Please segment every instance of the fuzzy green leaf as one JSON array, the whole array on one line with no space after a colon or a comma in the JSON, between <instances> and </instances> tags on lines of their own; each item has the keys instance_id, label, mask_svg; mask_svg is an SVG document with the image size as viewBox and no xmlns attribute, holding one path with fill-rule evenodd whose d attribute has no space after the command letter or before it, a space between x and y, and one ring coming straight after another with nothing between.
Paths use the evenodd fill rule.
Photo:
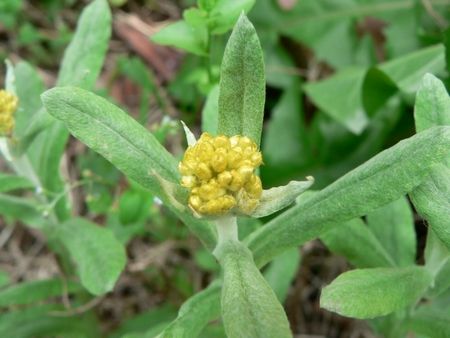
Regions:
<instances>
[{"instance_id":1,"label":"fuzzy green leaf","mask_svg":"<svg viewBox=\"0 0 450 338\"><path fill-rule=\"evenodd\" d=\"M431 74L426 74L423 78L421 86L417 93L414 111L414 116L417 133L433 126L444 125L450 125L450 98L444 85L438 78Z\"/></svg>"},{"instance_id":2,"label":"fuzzy green leaf","mask_svg":"<svg viewBox=\"0 0 450 338\"><path fill-rule=\"evenodd\" d=\"M260 199L260 203L250 216L258 218L262 217L267 216L280 210L288 206L293 203L298 196L305 191L314 183L314 179L308 176L307 181L290 181L287 185L264 190Z\"/></svg>"},{"instance_id":3,"label":"fuzzy green leaf","mask_svg":"<svg viewBox=\"0 0 450 338\"><path fill-rule=\"evenodd\" d=\"M216 281L211 284L205 289L187 300L180 308L177 318L166 327L158 337L159 338L170 338L174 337L183 338L197 337L199 334L208 323L218 317L220 313L220 300L219 298L220 282Z\"/></svg>"},{"instance_id":4,"label":"fuzzy green leaf","mask_svg":"<svg viewBox=\"0 0 450 338\"><path fill-rule=\"evenodd\" d=\"M42 97L43 102L48 112L64 123L72 134L94 150L103 156L125 174L162 199L191 229L209 248L214 248L216 233L209 223L195 219L188 211L181 211L172 205L170 199L161 184L166 181L173 184L177 183L179 179L179 174L177 170L177 162L163 147L150 132L120 109L102 98L79 88L65 87L58 87L45 92Z\"/></svg>"},{"instance_id":5,"label":"fuzzy green leaf","mask_svg":"<svg viewBox=\"0 0 450 338\"><path fill-rule=\"evenodd\" d=\"M345 316L363 319L372 318L386 315L390 313L404 308L416 302L431 283L432 277L427 270L421 267L413 266L415 267L397 268L380 268L353 270L342 274L338 277L329 285L322 290L321 299L320 298L321 307L339 314Z\"/></svg>"},{"instance_id":6,"label":"fuzzy green leaf","mask_svg":"<svg viewBox=\"0 0 450 338\"><path fill-rule=\"evenodd\" d=\"M219 96L219 112L218 133L229 136L238 135L244 135L250 137L258 146L260 142L263 119L265 95L265 80L263 54L255 29L246 16L242 14L235 26L226 47L222 63Z\"/></svg>"},{"instance_id":7,"label":"fuzzy green leaf","mask_svg":"<svg viewBox=\"0 0 450 338\"><path fill-rule=\"evenodd\" d=\"M371 212L367 216L367 224L376 237L390 255L398 266L406 266L414 264L416 255L416 236L413 215L411 208L406 198L403 197Z\"/></svg>"},{"instance_id":8,"label":"fuzzy green leaf","mask_svg":"<svg viewBox=\"0 0 450 338\"><path fill-rule=\"evenodd\" d=\"M428 179L424 182L410 194L411 199L419 213L427 220L434 231L447 247L450 248L450 156L447 156L446 165L442 165L435 167ZM450 98L443 83L431 74L427 74L423 79L422 86L418 92L414 112L417 132L421 132L426 129L436 126L443 125L450 125Z\"/></svg>"},{"instance_id":9,"label":"fuzzy green leaf","mask_svg":"<svg viewBox=\"0 0 450 338\"><path fill-rule=\"evenodd\" d=\"M342 255L352 264L357 268L382 267L391 267L396 264L380 242L360 218L359 218L337 225L332 229L319 237L333 253Z\"/></svg>"},{"instance_id":10,"label":"fuzzy green leaf","mask_svg":"<svg viewBox=\"0 0 450 338\"><path fill-rule=\"evenodd\" d=\"M433 171L429 176L428 179L410 193L411 199L415 206L419 214L423 216L429 223L433 230L440 239L447 247L450 251L450 168L444 165L440 165L435 167Z\"/></svg>"},{"instance_id":11,"label":"fuzzy green leaf","mask_svg":"<svg viewBox=\"0 0 450 338\"><path fill-rule=\"evenodd\" d=\"M250 338L276 337L281 338L288 337L292 337L286 315L274 292L263 277L254 263L251 252L240 242L228 241L221 244L219 257L223 271L222 302L221 300L222 312L222 316L227 336L237 338L241 337Z\"/></svg>"},{"instance_id":12,"label":"fuzzy green leaf","mask_svg":"<svg viewBox=\"0 0 450 338\"><path fill-rule=\"evenodd\" d=\"M106 0L95 0L83 10L82 14L78 22L75 34L70 44L65 51L58 78L57 85L62 86L72 85L88 89L92 88L101 70L111 34L111 13L108 4Z\"/></svg>"},{"instance_id":13,"label":"fuzzy green leaf","mask_svg":"<svg viewBox=\"0 0 450 338\"><path fill-rule=\"evenodd\" d=\"M377 208L399 198L419 185L430 172L430 168L448 158L450 151L450 127L434 127L430 129L403 141L377 155L362 165L342 177L326 188L308 198L274 219L248 237L246 241L253 252L258 266L265 264L278 254L291 247L299 245L322 234L335 225L364 215Z\"/></svg>"},{"instance_id":14,"label":"fuzzy green leaf","mask_svg":"<svg viewBox=\"0 0 450 338\"><path fill-rule=\"evenodd\" d=\"M74 218L58 226L56 235L67 249L77 266L81 282L86 289L91 293L95 295L100 295L112 290L120 274L125 267L126 259L126 255L124 247L114 236L111 230L99 226L86 220L79 218Z\"/></svg>"}]
</instances>

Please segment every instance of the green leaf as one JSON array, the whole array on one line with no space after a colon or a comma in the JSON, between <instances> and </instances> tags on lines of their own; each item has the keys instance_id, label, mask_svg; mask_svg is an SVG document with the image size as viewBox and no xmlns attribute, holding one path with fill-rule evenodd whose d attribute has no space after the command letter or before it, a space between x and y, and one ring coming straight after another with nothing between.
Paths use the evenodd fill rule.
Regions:
<instances>
[{"instance_id":1,"label":"green leaf","mask_svg":"<svg viewBox=\"0 0 450 338\"><path fill-rule=\"evenodd\" d=\"M65 51L57 82L57 86L72 85L88 89L93 87L102 67L108 45L111 32L111 14L106 0L95 0L84 9L78 21L76 32L70 44ZM39 145L34 149L39 155L37 171L44 187L48 191L55 193L63 193L64 183L60 176L60 163L69 135L64 125L58 121L53 121L39 140ZM55 210L60 220L69 219L69 203L66 198L61 198L57 204Z\"/></svg>"},{"instance_id":2,"label":"green leaf","mask_svg":"<svg viewBox=\"0 0 450 338\"><path fill-rule=\"evenodd\" d=\"M450 125L450 98L444 85L438 78L431 74L426 74L422 80L421 86L416 95L416 100L414 110L414 116L417 133L433 126L444 125Z\"/></svg>"},{"instance_id":3,"label":"green leaf","mask_svg":"<svg viewBox=\"0 0 450 338\"><path fill-rule=\"evenodd\" d=\"M42 207L35 203L31 201L24 198L12 196L4 194L0 194L0 215L10 217L17 220L21 220L25 224L29 226L43 229L48 227L52 225L52 222L46 218L44 211L41 211Z\"/></svg>"},{"instance_id":4,"label":"green leaf","mask_svg":"<svg viewBox=\"0 0 450 338\"><path fill-rule=\"evenodd\" d=\"M274 292L263 277L254 263L251 253L241 242L227 241L221 244L220 249L219 260L223 269L223 275L222 298L221 302L222 310L222 317L226 333L228 337L244 337L248 338L277 337L281 338L286 337L292 337L286 315Z\"/></svg>"},{"instance_id":5,"label":"green leaf","mask_svg":"<svg viewBox=\"0 0 450 338\"><path fill-rule=\"evenodd\" d=\"M443 165L435 167L428 179L410 193L411 199L419 214L423 216L429 223L436 234L450 250L450 168Z\"/></svg>"},{"instance_id":6,"label":"green leaf","mask_svg":"<svg viewBox=\"0 0 450 338\"><path fill-rule=\"evenodd\" d=\"M187 300L180 308L177 318L166 327L158 336L158 338L173 338L171 337L184 338L197 337L199 334L210 321L218 317L220 313L220 298L219 300L220 285L220 281L215 281L203 290Z\"/></svg>"},{"instance_id":7,"label":"green leaf","mask_svg":"<svg viewBox=\"0 0 450 338\"><path fill-rule=\"evenodd\" d=\"M282 166L287 164L292 165L292 163L301 164L308 160L309 155L305 145L306 141L305 134L306 134L302 119L303 116L300 89L298 85L291 85L285 91L277 104L272 111L272 116L265 133L263 145L264 163L271 165Z\"/></svg>"},{"instance_id":8,"label":"green leaf","mask_svg":"<svg viewBox=\"0 0 450 338\"><path fill-rule=\"evenodd\" d=\"M235 26L226 46L222 63L219 96L219 112L218 133L229 136L238 135L244 135L250 137L258 146L260 142L263 119L265 95L265 87L264 64L262 50L255 30L253 26L243 13Z\"/></svg>"},{"instance_id":9,"label":"green leaf","mask_svg":"<svg viewBox=\"0 0 450 338\"><path fill-rule=\"evenodd\" d=\"M446 338L450 337L450 321L448 313L443 313L442 311L433 309L427 307L420 309L407 319L406 323L406 327L414 332L429 338Z\"/></svg>"},{"instance_id":10,"label":"green leaf","mask_svg":"<svg viewBox=\"0 0 450 338\"><path fill-rule=\"evenodd\" d=\"M413 213L406 198L403 197L371 212L367 216L367 224L376 237L390 255L398 266L406 266L414 264L416 256L416 235L414 225Z\"/></svg>"},{"instance_id":11,"label":"green leaf","mask_svg":"<svg viewBox=\"0 0 450 338\"><path fill-rule=\"evenodd\" d=\"M81 337L92 338L99 337L100 334L93 317L88 314L66 318L58 316L54 316L51 312L63 310L61 306L53 305L44 305L36 306L22 310L10 311L0 315L0 336L5 337L23 338L34 337L53 337L57 336L72 337Z\"/></svg>"},{"instance_id":12,"label":"green leaf","mask_svg":"<svg viewBox=\"0 0 450 338\"><path fill-rule=\"evenodd\" d=\"M314 179L311 177L307 177L307 181L290 181L287 185L264 190L263 191L260 201L260 203L250 216L258 218L270 215L288 206L294 202L296 198L310 187L314 183Z\"/></svg>"},{"instance_id":13,"label":"green leaf","mask_svg":"<svg viewBox=\"0 0 450 338\"><path fill-rule=\"evenodd\" d=\"M217 135L218 121L218 106L219 86L215 85L209 93L206 101L202 111L202 131L207 132L213 135Z\"/></svg>"},{"instance_id":14,"label":"green leaf","mask_svg":"<svg viewBox=\"0 0 450 338\"><path fill-rule=\"evenodd\" d=\"M444 48L441 44L436 46L428 47L402 57L381 64L378 68L390 77L394 83L396 83L402 92L409 94L415 93L418 89L422 78L427 72L434 73L441 72L445 69Z\"/></svg>"},{"instance_id":15,"label":"green leaf","mask_svg":"<svg viewBox=\"0 0 450 338\"><path fill-rule=\"evenodd\" d=\"M6 174L0 172L0 192L5 192L22 189L32 189L34 186L32 182L31 182L26 178L25 177Z\"/></svg>"},{"instance_id":16,"label":"green leaf","mask_svg":"<svg viewBox=\"0 0 450 338\"><path fill-rule=\"evenodd\" d=\"M380 268L353 270L342 274L338 277L329 285L322 290L320 302L321 307L339 314L345 316L363 319L372 318L386 315L390 313L404 308L415 303L431 283L432 278L428 271L421 267L413 266L415 267L397 268Z\"/></svg>"},{"instance_id":17,"label":"green leaf","mask_svg":"<svg viewBox=\"0 0 450 338\"><path fill-rule=\"evenodd\" d=\"M256 0L236 0L232 1L224 0L218 0L214 7L212 9L209 14L208 23L212 34L221 34L225 33L233 27L241 14L242 12L247 13L253 6Z\"/></svg>"},{"instance_id":18,"label":"green leaf","mask_svg":"<svg viewBox=\"0 0 450 338\"><path fill-rule=\"evenodd\" d=\"M78 272L82 284L89 292L95 295L100 295L112 290L120 274L125 267L126 259L126 254L123 245L116 239L111 231L81 218L75 218L65 222L57 227L57 236L67 249L78 268Z\"/></svg>"},{"instance_id":19,"label":"green leaf","mask_svg":"<svg viewBox=\"0 0 450 338\"><path fill-rule=\"evenodd\" d=\"M205 27L194 27L190 25L184 20L180 20L165 27L155 34L151 36L151 40L162 45L170 45L187 51L197 55L203 56L207 55L207 51L206 47L207 43L207 33Z\"/></svg>"},{"instance_id":20,"label":"green leaf","mask_svg":"<svg viewBox=\"0 0 450 338\"><path fill-rule=\"evenodd\" d=\"M71 42L65 51L60 70L57 83L58 86L64 86L71 85L87 89L89 89L93 87L101 70L107 49L111 33L111 13L108 4L106 0L95 0L84 9L78 21L76 32Z\"/></svg>"},{"instance_id":21,"label":"green leaf","mask_svg":"<svg viewBox=\"0 0 450 338\"><path fill-rule=\"evenodd\" d=\"M159 196L190 228L209 248L214 248L216 233L210 224L194 218L189 211L182 211L171 205L171 200L161 185L161 178L175 185L179 179L179 174L177 170L177 162L163 147L150 132L120 109L104 99L82 89L69 87L60 87L49 90L43 94L42 99L47 111L55 117L63 121L72 134L104 157L130 178L137 182L155 195Z\"/></svg>"},{"instance_id":22,"label":"green leaf","mask_svg":"<svg viewBox=\"0 0 450 338\"><path fill-rule=\"evenodd\" d=\"M5 307L13 305L31 304L43 300L45 300L51 297L60 296L66 293L70 293L81 289L80 285L70 281L65 284L61 279L47 279L43 280L23 282L9 287L0 291L0 306Z\"/></svg>"},{"instance_id":23,"label":"green leaf","mask_svg":"<svg viewBox=\"0 0 450 338\"><path fill-rule=\"evenodd\" d=\"M434 277L434 282L428 293L428 295L434 298L440 295L450 287L450 280L448 277L450 274L450 251L447 247L437 236L430 226L428 230L425 249L425 266Z\"/></svg>"},{"instance_id":24,"label":"green leaf","mask_svg":"<svg viewBox=\"0 0 450 338\"><path fill-rule=\"evenodd\" d=\"M318 107L353 133L360 134L368 124L368 119L362 107L362 100L361 93L365 72L364 68L357 67L344 70L325 80L314 83L310 83L304 86L305 91Z\"/></svg>"},{"instance_id":25,"label":"green leaf","mask_svg":"<svg viewBox=\"0 0 450 338\"><path fill-rule=\"evenodd\" d=\"M292 283L296 276L300 263L300 252L296 247L285 252L279 256L274 259L264 272L264 276L268 283L275 293L278 299L283 304L288 294L289 289Z\"/></svg>"},{"instance_id":26,"label":"green leaf","mask_svg":"<svg viewBox=\"0 0 450 338\"><path fill-rule=\"evenodd\" d=\"M353 265L358 268L383 267L391 267L395 265L393 259L388 253L381 243L359 217L341 224L337 224L331 229L319 237L332 252L343 256Z\"/></svg>"},{"instance_id":27,"label":"green leaf","mask_svg":"<svg viewBox=\"0 0 450 338\"><path fill-rule=\"evenodd\" d=\"M256 261L259 267L288 248L299 245L322 234L337 224L365 215L373 210L399 198L419 185L430 172L430 168L448 158L450 151L450 127L435 127L400 142L396 145L382 152L319 192L306 199L274 219L248 237L246 241L253 252Z\"/></svg>"},{"instance_id":28,"label":"green leaf","mask_svg":"<svg viewBox=\"0 0 450 338\"><path fill-rule=\"evenodd\" d=\"M42 108L42 104L40 100L39 96L45 89L43 81L35 69L29 64L25 62L19 62L14 68L14 72L16 80L16 91L20 102L18 110L16 113L16 124L14 132L19 139L23 137L30 123L37 112Z\"/></svg>"},{"instance_id":29,"label":"green leaf","mask_svg":"<svg viewBox=\"0 0 450 338\"><path fill-rule=\"evenodd\" d=\"M127 335L135 335L138 337L153 337L161 331L161 327L156 333L154 330L170 321L174 319L176 315L176 309L170 304L164 304L157 307L151 307L150 309L123 321L120 325L109 337L112 338L123 338ZM150 335L150 331L154 331L154 335Z\"/></svg>"},{"instance_id":30,"label":"green leaf","mask_svg":"<svg viewBox=\"0 0 450 338\"><path fill-rule=\"evenodd\" d=\"M419 213L427 220L434 231L447 247L450 249L450 161L448 156L447 158L446 165L437 166L431 173L429 178L424 182L410 194L411 199ZM444 86L438 79L428 73L423 79L422 86L418 92L414 112L415 116L416 128L418 132L434 126L443 125L450 125L450 98Z\"/></svg>"}]
</instances>

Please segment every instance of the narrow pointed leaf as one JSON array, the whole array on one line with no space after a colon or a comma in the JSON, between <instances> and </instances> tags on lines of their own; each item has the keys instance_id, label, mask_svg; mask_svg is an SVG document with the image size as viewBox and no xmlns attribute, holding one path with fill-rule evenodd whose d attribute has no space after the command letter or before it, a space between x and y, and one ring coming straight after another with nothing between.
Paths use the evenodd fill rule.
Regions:
<instances>
[{"instance_id":1,"label":"narrow pointed leaf","mask_svg":"<svg viewBox=\"0 0 450 338\"><path fill-rule=\"evenodd\" d=\"M386 315L390 313L404 308L416 302L431 283L432 277L427 270L422 267L414 266L415 267L397 268L380 268L353 270L342 274L338 277L329 285L322 290L320 302L322 307L326 309L337 313L344 316L363 319L372 318Z\"/></svg>"},{"instance_id":2,"label":"narrow pointed leaf","mask_svg":"<svg viewBox=\"0 0 450 338\"><path fill-rule=\"evenodd\" d=\"M362 216L379 207L397 199L411 191L421 183L430 172L430 168L446 159L450 154L450 127L434 127L403 141L377 155L362 165L342 177L326 188L308 198L272 220L249 236L246 241L253 252L258 266L265 264L278 254L291 247L299 245L322 234L337 224Z\"/></svg>"},{"instance_id":3,"label":"narrow pointed leaf","mask_svg":"<svg viewBox=\"0 0 450 338\"><path fill-rule=\"evenodd\" d=\"M228 42L225 50L221 68L221 74L219 94L219 110L218 133L229 136L238 135L244 135L250 137L258 146L260 142L262 128L265 96L265 80L263 54L255 29L246 16L242 14L235 26Z\"/></svg>"},{"instance_id":4,"label":"narrow pointed leaf","mask_svg":"<svg viewBox=\"0 0 450 338\"><path fill-rule=\"evenodd\" d=\"M314 183L314 179L308 176L307 181L290 181L287 185L273 188L263 191L260 202L258 206L254 211L251 216L256 218L263 217L269 215L286 207L293 203L298 196L305 191Z\"/></svg>"}]
</instances>

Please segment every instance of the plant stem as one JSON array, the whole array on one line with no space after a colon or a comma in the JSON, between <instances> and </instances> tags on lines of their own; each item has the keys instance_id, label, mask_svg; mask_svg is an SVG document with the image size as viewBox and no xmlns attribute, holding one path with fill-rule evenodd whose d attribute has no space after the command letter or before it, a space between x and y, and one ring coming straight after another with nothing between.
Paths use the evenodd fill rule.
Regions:
<instances>
[{"instance_id":1,"label":"plant stem","mask_svg":"<svg viewBox=\"0 0 450 338\"><path fill-rule=\"evenodd\" d=\"M239 242L238 235L237 220L235 216L230 216L228 217L224 217L216 220L215 222L218 235L218 241L216 247L212 253L219 259L222 244L228 241Z\"/></svg>"}]
</instances>

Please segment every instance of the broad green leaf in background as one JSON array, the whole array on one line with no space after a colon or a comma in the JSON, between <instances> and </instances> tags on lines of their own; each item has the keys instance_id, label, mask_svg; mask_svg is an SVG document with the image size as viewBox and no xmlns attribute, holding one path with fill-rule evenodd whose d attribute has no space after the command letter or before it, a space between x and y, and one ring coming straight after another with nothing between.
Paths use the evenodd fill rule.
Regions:
<instances>
[{"instance_id":1,"label":"broad green leaf in background","mask_svg":"<svg viewBox=\"0 0 450 338\"><path fill-rule=\"evenodd\" d=\"M362 104L361 90L363 83L365 73L365 69L360 67L356 67L346 69L327 79L314 83L310 83L304 86L305 91L318 107L337 121L354 133L358 134L362 132L369 122L366 114L363 109Z\"/></svg>"},{"instance_id":2,"label":"broad green leaf in background","mask_svg":"<svg viewBox=\"0 0 450 338\"><path fill-rule=\"evenodd\" d=\"M14 305L30 304L56 296L61 296L81 289L79 284L69 281L65 283L62 279L47 279L45 280L29 281L20 283L9 287L0 291L0 306L3 307Z\"/></svg>"},{"instance_id":3,"label":"broad green leaf in background","mask_svg":"<svg viewBox=\"0 0 450 338\"><path fill-rule=\"evenodd\" d=\"M337 224L366 214L373 210L399 198L419 185L430 171L431 167L445 160L450 155L450 127L434 127L403 141L377 155L324 189L275 218L249 236L246 241L253 252L257 265L262 266L275 256L293 246L297 246L320 235Z\"/></svg>"},{"instance_id":4,"label":"broad green leaf in background","mask_svg":"<svg viewBox=\"0 0 450 338\"><path fill-rule=\"evenodd\" d=\"M5 174L0 172L0 192L6 192L21 189L30 189L34 187L33 183L28 180L27 178L20 176Z\"/></svg>"},{"instance_id":5,"label":"broad green leaf in background","mask_svg":"<svg viewBox=\"0 0 450 338\"><path fill-rule=\"evenodd\" d=\"M207 223L194 218L189 211L181 211L172 206L161 182L176 186L179 178L176 161L150 132L120 109L104 99L84 90L70 87L58 87L50 90L43 94L42 99L45 107L50 114L63 121L71 133L82 141L88 146L103 156L126 175L165 201L167 206L171 207L201 240L209 249L214 247L216 234L213 228Z\"/></svg>"},{"instance_id":6,"label":"broad green leaf in background","mask_svg":"<svg viewBox=\"0 0 450 338\"><path fill-rule=\"evenodd\" d=\"M252 338L292 337L287 319L283 309L276 296L253 262L252 254L244 245L239 242L228 241L223 243L220 248L219 260L223 269L223 275L222 298L221 302L222 310L222 317L227 336L237 338L241 337Z\"/></svg>"},{"instance_id":7,"label":"broad green leaf in background","mask_svg":"<svg viewBox=\"0 0 450 338\"><path fill-rule=\"evenodd\" d=\"M299 248L293 248L286 251L272 261L264 272L264 276L270 286L275 293L279 301L282 303L286 300L290 286L295 278L299 267L301 258Z\"/></svg>"},{"instance_id":8,"label":"broad green leaf in background","mask_svg":"<svg viewBox=\"0 0 450 338\"><path fill-rule=\"evenodd\" d=\"M412 94L417 91L421 82L422 78L427 72L434 73L441 73L445 68L445 62L444 49L443 45L440 44L432 47L425 48L407 55L384 63L378 66L378 68L391 78L394 83L396 83L401 91L407 94Z\"/></svg>"},{"instance_id":9,"label":"broad green leaf in background","mask_svg":"<svg viewBox=\"0 0 450 338\"><path fill-rule=\"evenodd\" d=\"M265 133L263 145L264 162L279 166L297 164L303 164L308 158L308 153L306 147L306 132L304 127L303 116L301 101L300 89L298 85L291 85L283 94L275 108L273 109L270 122Z\"/></svg>"},{"instance_id":10,"label":"broad green leaf in background","mask_svg":"<svg viewBox=\"0 0 450 338\"><path fill-rule=\"evenodd\" d=\"M175 337L184 338L197 337L198 335L208 323L218 317L220 313L220 298L219 300L220 281L215 281L203 290L187 300L180 308L177 318L166 327L158 336L158 338L170 338Z\"/></svg>"},{"instance_id":11,"label":"broad green leaf in background","mask_svg":"<svg viewBox=\"0 0 450 338\"><path fill-rule=\"evenodd\" d=\"M184 20L180 20L165 27L155 34L151 36L152 41L162 45L170 45L201 56L207 55L207 38L208 40L207 32L205 27L193 27Z\"/></svg>"},{"instance_id":12,"label":"broad green leaf in background","mask_svg":"<svg viewBox=\"0 0 450 338\"><path fill-rule=\"evenodd\" d=\"M415 303L432 281L432 277L427 270L422 267L413 266L415 267L395 268L380 268L353 270L342 274L338 277L329 285L322 290L320 306L344 316L363 319L372 318L386 315L397 310L399 310Z\"/></svg>"},{"instance_id":13,"label":"broad green leaf in background","mask_svg":"<svg viewBox=\"0 0 450 338\"><path fill-rule=\"evenodd\" d=\"M226 0L218 0L212 9L209 14L208 20L208 24L212 34L221 34L225 33L234 26L239 17L243 12L246 13L254 6L255 0L236 0L232 1Z\"/></svg>"},{"instance_id":14,"label":"broad green leaf in background","mask_svg":"<svg viewBox=\"0 0 450 338\"><path fill-rule=\"evenodd\" d=\"M416 255L416 236L413 215L411 208L406 198L403 197L371 212L367 216L367 224L371 231L386 250L398 266L406 266L414 264Z\"/></svg>"},{"instance_id":15,"label":"broad green leaf in background","mask_svg":"<svg viewBox=\"0 0 450 338\"><path fill-rule=\"evenodd\" d=\"M202 120L201 124L203 132L207 132L213 135L217 135L218 121L218 107L219 85L215 85L209 93L202 111Z\"/></svg>"},{"instance_id":16,"label":"broad green leaf in background","mask_svg":"<svg viewBox=\"0 0 450 338\"><path fill-rule=\"evenodd\" d=\"M229 39L225 50L221 68L221 74L219 94L219 109L218 132L227 136L240 135L244 135L250 137L258 146L260 142L262 128L265 96L265 87L264 64L261 47L255 30L253 26L243 13L237 23Z\"/></svg>"},{"instance_id":17,"label":"broad green leaf in background","mask_svg":"<svg viewBox=\"0 0 450 338\"><path fill-rule=\"evenodd\" d=\"M77 266L81 282L88 291L95 295L100 295L112 290L120 274L125 267L126 259L126 254L123 245L116 239L111 231L81 218L75 218L65 222L58 226L56 236L68 250L73 260Z\"/></svg>"},{"instance_id":18,"label":"broad green leaf in background","mask_svg":"<svg viewBox=\"0 0 450 338\"><path fill-rule=\"evenodd\" d=\"M366 66L376 61L375 57L361 59L360 54L375 54L375 48L371 41L363 38L369 35L366 31L361 37L361 29L366 23L367 16L376 21L381 21L387 26L382 31L386 39L387 58L397 57L413 51L420 47L422 30L417 32L422 17L431 17L428 11L423 5L411 0L386 0L366 1L354 0L340 1L318 0L304 0L295 2L293 8L289 10L282 9L279 2L268 0L258 0L251 12L251 19L257 24L266 26L270 24L271 29L277 30L280 34L305 44L313 50L316 57L337 69L357 64ZM436 11L444 13L448 4L448 0L430 0L430 4ZM339 48L336 48L336 41L339 41Z\"/></svg>"},{"instance_id":19,"label":"broad green leaf in background","mask_svg":"<svg viewBox=\"0 0 450 338\"><path fill-rule=\"evenodd\" d=\"M355 219L336 225L324 234L319 237L332 252L343 256L353 265L358 268L381 267L391 267L395 265L394 261L377 237L373 234L360 218Z\"/></svg>"},{"instance_id":20,"label":"broad green leaf in background","mask_svg":"<svg viewBox=\"0 0 450 338\"><path fill-rule=\"evenodd\" d=\"M434 231L447 247L450 249L450 156L447 156L446 165L437 166L431 173L429 178L425 181L417 188L411 192L410 196L418 212L427 220ZM450 98L443 84L431 74L427 74L423 79L422 85L417 94L417 98L414 112L417 132L421 132L426 129L436 126L443 125L450 125Z\"/></svg>"}]
</instances>

